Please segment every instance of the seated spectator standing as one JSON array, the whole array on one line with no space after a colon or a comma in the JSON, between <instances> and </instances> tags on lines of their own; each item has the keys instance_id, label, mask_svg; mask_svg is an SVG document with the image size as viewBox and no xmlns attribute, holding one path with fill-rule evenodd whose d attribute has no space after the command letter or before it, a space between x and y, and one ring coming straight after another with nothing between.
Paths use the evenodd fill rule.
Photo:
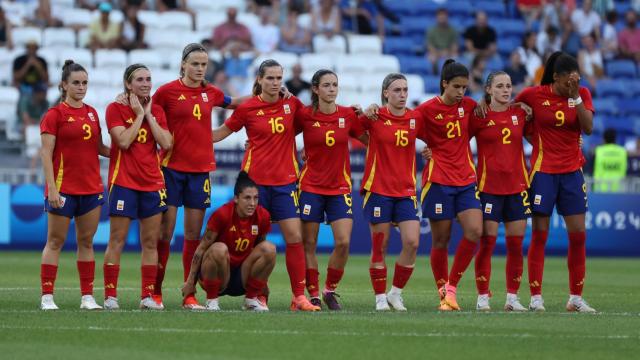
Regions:
<instances>
[{"instance_id":1,"label":"seated spectator standing","mask_svg":"<svg viewBox=\"0 0 640 360\"><path fill-rule=\"evenodd\" d=\"M337 6L335 5L333 0L320 0L319 5L313 8L311 14L312 19L311 23L312 31L315 35L322 35L329 39L331 39L334 35L341 34L342 29L341 26L341 21L340 12Z\"/></svg>"},{"instance_id":2,"label":"seated spectator standing","mask_svg":"<svg viewBox=\"0 0 640 360\"><path fill-rule=\"evenodd\" d=\"M456 58L458 55L458 32L448 23L448 13L446 9L442 8L437 11L436 20L436 25L428 29L427 30L425 35L426 41L425 47L427 51L427 57L434 69L434 73L439 73L439 61L451 58Z\"/></svg>"},{"instance_id":3,"label":"seated spectator standing","mask_svg":"<svg viewBox=\"0 0 640 360\"><path fill-rule=\"evenodd\" d=\"M583 47L578 54L578 61L581 73L586 79L592 92L596 92L596 81L604 76L604 66L602 54L596 43L595 35L591 34L582 38L582 43Z\"/></svg>"},{"instance_id":4,"label":"seated spectator standing","mask_svg":"<svg viewBox=\"0 0 640 360\"><path fill-rule=\"evenodd\" d=\"M125 16L120 28L120 33L119 44L121 48L127 51L135 49L142 49L147 47L144 41L145 29L145 25L139 21L138 12L141 6L134 4L125 5L124 12Z\"/></svg>"},{"instance_id":5,"label":"seated spectator standing","mask_svg":"<svg viewBox=\"0 0 640 360\"><path fill-rule=\"evenodd\" d=\"M90 35L89 48L93 51L100 49L110 49L117 48L120 36L120 24L117 23L110 20L110 14L112 7L110 3L102 2L98 7L100 13L100 17L89 25L89 31Z\"/></svg>"},{"instance_id":6,"label":"seated spectator standing","mask_svg":"<svg viewBox=\"0 0 640 360\"><path fill-rule=\"evenodd\" d=\"M30 95L37 84L41 83L48 84L49 78L48 76L47 63L43 58L37 55L38 43L34 40L30 40L26 45L26 53L16 58L13 63L13 83L20 91L21 95Z\"/></svg>"},{"instance_id":7,"label":"seated spectator standing","mask_svg":"<svg viewBox=\"0 0 640 360\"><path fill-rule=\"evenodd\" d=\"M525 66L530 77L534 76L537 69L542 65L542 61L539 55L536 50L536 33L532 31L527 31L522 39L522 44L517 50L520 56L522 62Z\"/></svg>"},{"instance_id":8,"label":"seated spectator standing","mask_svg":"<svg viewBox=\"0 0 640 360\"><path fill-rule=\"evenodd\" d=\"M212 42L215 48L224 52L229 50L236 47L238 51L250 51L253 49L253 45L250 31L247 27L236 20L237 16L237 8L233 7L229 7L227 10L227 21L217 26L214 30L212 36Z\"/></svg>"},{"instance_id":9,"label":"seated spectator standing","mask_svg":"<svg viewBox=\"0 0 640 360\"><path fill-rule=\"evenodd\" d=\"M311 31L308 29L300 26L297 21L299 13L297 6L290 4L288 10L287 17L285 23L281 26L280 31L281 36L280 38L279 49L286 52L291 52L299 55L304 53L308 53L312 51L311 40Z\"/></svg>"},{"instance_id":10,"label":"seated spectator standing","mask_svg":"<svg viewBox=\"0 0 640 360\"><path fill-rule=\"evenodd\" d=\"M271 10L267 7L263 6L259 8L260 23L257 25L251 28L252 38L253 44L255 44L255 51L261 54L273 52L277 47L280 37L280 30L273 22Z\"/></svg>"},{"instance_id":11,"label":"seated spectator standing","mask_svg":"<svg viewBox=\"0 0 640 360\"><path fill-rule=\"evenodd\" d=\"M573 24L574 28L580 36L586 36L594 32L596 39L600 40L600 33L601 19L599 14L592 9L592 0L584 0L582 4L582 8L575 9L571 15L571 21Z\"/></svg>"},{"instance_id":12,"label":"seated spectator standing","mask_svg":"<svg viewBox=\"0 0 640 360\"><path fill-rule=\"evenodd\" d=\"M491 58L496 53L497 47L496 43L497 37L495 30L490 26L488 24L487 14L483 11L478 11L476 14L476 23L466 29L463 35L465 42L466 52L465 56L470 60L479 55L487 58Z\"/></svg>"},{"instance_id":13,"label":"seated spectator standing","mask_svg":"<svg viewBox=\"0 0 640 360\"><path fill-rule=\"evenodd\" d=\"M639 63L640 63L640 29L636 27L637 18L636 14L633 10L629 10L625 15L625 21L626 25L624 29L619 33L618 38L620 55L626 58L632 59Z\"/></svg>"},{"instance_id":14,"label":"seated spectator standing","mask_svg":"<svg viewBox=\"0 0 640 360\"><path fill-rule=\"evenodd\" d=\"M604 133L604 144L598 146L595 151L594 168L593 179L594 177L594 191L601 192L621 192L621 181L625 178L627 171L627 153L624 147L616 144L616 133L615 129L606 129Z\"/></svg>"},{"instance_id":15,"label":"seated spectator standing","mask_svg":"<svg viewBox=\"0 0 640 360\"><path fill-rule=\"evenodd\" d=\"M612 59L616 57L618 52L618 39L617 30L615 26L617 21L617 13L614 9L606 13L606 22L603 28L601 46L602 53L604 58L608 60Z\"/></svg>"}]
</instances>

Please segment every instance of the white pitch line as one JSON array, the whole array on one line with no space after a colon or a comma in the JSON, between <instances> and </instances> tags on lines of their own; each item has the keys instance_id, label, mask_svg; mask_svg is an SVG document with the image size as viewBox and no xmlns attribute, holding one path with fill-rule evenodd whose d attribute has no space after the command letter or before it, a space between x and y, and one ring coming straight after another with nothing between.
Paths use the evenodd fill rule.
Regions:
<instances>
[{"instance_id":1,"label":"white pitch line","mask_svg":"<svg viewBox=\"0 0 640 360\"><path fill-rule=\"evenodd\" d=\"M5 330L75 331L83 331L139 333L151 333L155 332L162 333L207 334L238 334L261 335L295 335L299 336L322 335L326 335L358 337L410 337L425 338L434 337L447 338L470 337L503 338L524 338L528 339L535 338L589 339L606 340L640 340L640 335L629 335L625 334L613 335L569 335L553 334L543 335L530 333L512 334L467 333L453 332L446 333L438 332L381 332L337 331L319 332L292 330L255 330L213 329L164 328L130 327L132 328L91 326L85 327L47 327L0 325L0 331Z\"/></svg>"}]
</instances>

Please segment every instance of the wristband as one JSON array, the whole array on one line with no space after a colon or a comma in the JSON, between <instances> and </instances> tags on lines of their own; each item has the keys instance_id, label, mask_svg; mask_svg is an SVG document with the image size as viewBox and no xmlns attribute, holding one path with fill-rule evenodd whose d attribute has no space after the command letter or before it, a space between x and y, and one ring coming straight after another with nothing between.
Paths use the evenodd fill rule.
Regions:
<instances>
[{"instance_id":1,"label":"wristband","mask_svg":"<svg viewBox=\"0 0 640 360\"><path fill-rule=\"evenodd\" d=\"M582 104L583 102L582 98L581 97L581 96L576 97L578 98L573 99L576 106Z\"/></svg>"}]
</instances>

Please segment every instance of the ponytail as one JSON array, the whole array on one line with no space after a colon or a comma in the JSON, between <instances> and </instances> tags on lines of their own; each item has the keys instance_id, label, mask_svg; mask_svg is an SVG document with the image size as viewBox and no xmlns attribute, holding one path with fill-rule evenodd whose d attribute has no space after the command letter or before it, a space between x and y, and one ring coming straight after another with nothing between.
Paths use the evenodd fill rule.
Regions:
<instances>
[{"instance_id":1,"label":"ponytail","mask_svg":"<svg viewBox=\"0 0 640 360\"><path fill-rule=\"evenodd\" d=\"M444 63L441 72L440 85L439 83L440 91L440 95L443 95L444 91L444 87L443 83L444 81L448 82L457 77L463 77L468 79L469 75L468 69L461 63L457 62L453 59L447 59Z\"/></svg>"},{"instance_id":2,"label":"ponytail","mask_svg":"<svg viewBox=\"0 0 640 360\"><path fill-rule=\"evenodd\" d=\"M553 78L554 74L565 74L573 72L579 72L579 67L578 63L574 57L563 52L557 51L550 55L545 65L543 75L541 81L541 85L548 85L554 82Z\"/></svg>"},{"instance_id":3,"label":"ponytail","mask_svg":"<svg viewBox=\"0 0 640 360\"><path fill-rule=\"evenodd\" d=\"M234 196L238 196L241 193L247 188L254 187L252 188L257 188L257 184L249 177L248 173L244 171L240 171L236 180L234 187Z\"/></svg>"},{"instance_id":4,"label":"ponytail","mask_svg":"<svg viewBox=\"0 0 640 360\"><path fill-rule=\"evenodd\" d=\"M62 67L62 71L61 80L58 86L60 93L60 102L65 101L67 95L62 84L67 82L72 72L81 71L87 73L84 67L79 64L74 62L73 60L67 59L64 63Z\"/></svg>"}]
</instances>

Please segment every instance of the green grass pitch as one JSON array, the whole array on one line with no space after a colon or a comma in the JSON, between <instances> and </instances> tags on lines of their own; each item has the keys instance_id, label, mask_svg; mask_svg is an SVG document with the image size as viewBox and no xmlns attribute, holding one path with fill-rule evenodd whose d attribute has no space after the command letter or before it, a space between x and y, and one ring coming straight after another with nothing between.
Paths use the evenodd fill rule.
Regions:
<instances>
[{"instance_id":1,"label":"green grass pitch","mask_svg":"<svg viewBox=\"0 0 640 360\"><path fill-rule=\"evenodd\" d=\"M2 252L0 258L0 359L7 359L276 359L443 359L559 358L588 359L637 358L640 354L640 261L636 259L589 258L585 297L600 313L594 315L565 313L564 306L567 299L567 274L565 258L548 258L545 270L544 296L547 313L504 313L504 258L495 257L493 268L491 313L478 313L474 310L476 297L472 271L466 273L459 287L459 301L464 311L453 313L439 313L436 309L438 301L427 257L419 257L415 272L403 294L408 313L376 313L368 273L367 257L352 256L338 291L345 309L341 312L293 313L288 310L290 292L283 257L279 257L271 282L270 312L265 314L248 313L240 310L242 298L221 298L221 313L192 313L180 309L181 255L172 253L165 285L165 312L142 312L137 309L139 298L139 254L128 253L123 256L119 294L122 310L114 312L88 312L79 310L79 290L74 253L63 252L57 281L55 299L61 310L46 313L39 310L39 252ZM102 256L97 254L95 297L101 302L102 294ZM528 288L524 283L521 290L523 304L528 305ZM327 256L320 256L321 269L326 266ZM204 296L201 290L198 295L201 300Z\"/></svg>"}]
</instances>

